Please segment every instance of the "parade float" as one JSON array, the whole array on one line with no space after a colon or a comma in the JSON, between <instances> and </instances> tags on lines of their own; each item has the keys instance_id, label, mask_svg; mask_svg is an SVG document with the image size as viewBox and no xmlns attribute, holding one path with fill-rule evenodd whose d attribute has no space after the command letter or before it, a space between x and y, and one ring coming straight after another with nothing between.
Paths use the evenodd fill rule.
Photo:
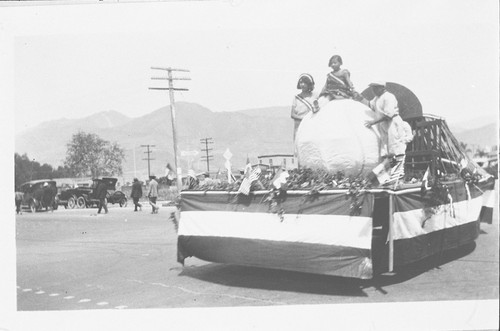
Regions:
<instances>
[{"instance_id":1,"label":"parade float","mask_svg":"<svg viewBox=\"0 0 500 331\"><path fill-rule=\"evenodd\" d=\"M408 145L403 160L398 164L389 164L385 180L373 175L379 164L380 148L376 130L367 129L363 123L374 115L365 104L349 99L331 101L302 122L297 132L296 147L301 166L299 170L279 173L268 179L257 171L248 171L242 181L207 187L194 186L181 192L178 231L178 261L182 264L187 257L196 257L206 261L366 279L442 252L473 242L478 237L480 221L491 223L494 198L494 179L478 166L466 155L442 118L423 114L421 104L412 92L397 83L386 83L387 90L395 95L398 101L401 116L411 127L414 137ZM374 97L368 88L361 94L368 99Z\"/></svg>"}]
</instances>

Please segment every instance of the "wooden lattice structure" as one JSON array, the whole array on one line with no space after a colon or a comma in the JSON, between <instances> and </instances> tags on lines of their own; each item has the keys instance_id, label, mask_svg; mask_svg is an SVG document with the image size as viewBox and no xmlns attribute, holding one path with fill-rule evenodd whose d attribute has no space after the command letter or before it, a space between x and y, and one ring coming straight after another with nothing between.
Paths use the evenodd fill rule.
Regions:
<instances>
[{"instance_id":1,"label":"wooden lattice structure","mask_svg":"<svg viewBox=\"0 0 500 331\"><path fill-rule=\"evenodd\" d=\"M455 176L459 174L464 164L471 162L461 148L459 143L453 135L450 130L444 119L431 115L422 115L424 116L404 119L409 123L412 128L414 135L413 141L407 145L406 156L405 173L409 176L417 178L421 178L424 172L429 168L429 173L435 177L440 177Z\"/></svg>"}]
</instances>

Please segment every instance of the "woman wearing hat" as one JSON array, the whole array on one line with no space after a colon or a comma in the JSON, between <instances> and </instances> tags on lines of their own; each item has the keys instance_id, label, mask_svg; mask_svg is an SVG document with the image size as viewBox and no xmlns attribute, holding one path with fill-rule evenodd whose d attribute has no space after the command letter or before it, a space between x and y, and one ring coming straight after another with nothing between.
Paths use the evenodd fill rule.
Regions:
<instances>
[{"instance_id":1,"label":"woman wearing hat","mask_svg":"<svg viewBox=\"0 0 500 331\"><path fill-rule=\"evenodd\" d=\"M381 156L397 156L404 155L406 148L406 144L410 142L413 138L411 130L408 132L409 125L403 121L399 114L398 102L394 94L387 91L385 82L378 81L369 84L375 95L373 99L369 101L365 99L361 101L369 106L375 113L376 119L365 122L365 126L370 128L374 125L378 124L378 129L382 143Z\"/></svg>"},{"instance_id":2,"label":"woman wearing hat","mask_svg":"<svg viewBox=\"0 0 500 331\"><path fill-rule=\"evenodd\" d=\"M314 101L318 98L317 94L313 92L315 84L313 77L309 74L305 73L301 74L297 83L297 89L301 89L301 92L295 96L292 104L291 113L291 118L294 119L294 142L296 135L297 129L305 115L311 111L315 112L314 105Z\"/></svg>"}]
</instances>

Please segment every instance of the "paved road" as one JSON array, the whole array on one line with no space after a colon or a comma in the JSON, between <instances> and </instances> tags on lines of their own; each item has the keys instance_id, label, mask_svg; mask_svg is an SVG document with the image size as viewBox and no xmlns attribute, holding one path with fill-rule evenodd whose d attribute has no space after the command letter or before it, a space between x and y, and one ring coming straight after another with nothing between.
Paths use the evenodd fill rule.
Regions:
<instances>
[{"instance_id":1,"label":"paved road","mask_svg":"<svg viewBox=\"0 0 500 331\"><path fill-rule=\"evenodd\" d=\"M475 247L468 247L445 254L437 264L434 259L416 265L395 275L389 275L367 281L283 271L210 263L193 258L187 259L184 268L176 262L176 235L174 225L169 219L170 208L162 208L159 214L152 215L148 211L134 212L129 205L125 208L111 207L108 215L96 215L96 209L74 210L60 209L54 212L26 213L16 217L17 255L17 294L19 311L196 307L268 306L277 305L352 303L441 300L499 299L498 277L499 260L498 243L498 210L495 210L494 225L481 224L482 232Z\"/></svg>"}]
</instances>

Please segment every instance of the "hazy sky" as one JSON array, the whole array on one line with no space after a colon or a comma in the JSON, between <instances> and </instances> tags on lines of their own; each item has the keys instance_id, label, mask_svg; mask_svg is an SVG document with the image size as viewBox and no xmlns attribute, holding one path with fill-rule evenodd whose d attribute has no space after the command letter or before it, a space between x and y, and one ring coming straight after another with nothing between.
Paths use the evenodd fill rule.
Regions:
<instances>
[{"instance_id":1,"label":"hazy sky","mask_svg":"<svg viewBox=\"0 0 500 331\"><path fill-rule=\"evenodd\" d=\"M418 96L426 112L443 116L453 123L474 117L498 113L498 25L498 2L485 0L415 1L388 0L372 1L338 1L229 1L126 3L111 3L12 8L18 16L8 16L6 25L13 33L13 60L15 133L47 120L83 117L99 111L115 110L131 117L142 116L170 103L167 93L147 89L163 83L149 79L163 73L149 69L153 66L168 66L189 69L190 73L177 75L193 79L178 82L178 86L190 88L189 92L176 93L176 101L196 102L214 111L228 111L271 106L285 106L291 104L298 76L304 72L312 73L317 83L316 89L321 89L328 71L327 62L331 55L340 54L344 60L344 67L350 70L355 87L361 92L372 80L394 81L407 86Z\"/></svg>"}]
</instances>

